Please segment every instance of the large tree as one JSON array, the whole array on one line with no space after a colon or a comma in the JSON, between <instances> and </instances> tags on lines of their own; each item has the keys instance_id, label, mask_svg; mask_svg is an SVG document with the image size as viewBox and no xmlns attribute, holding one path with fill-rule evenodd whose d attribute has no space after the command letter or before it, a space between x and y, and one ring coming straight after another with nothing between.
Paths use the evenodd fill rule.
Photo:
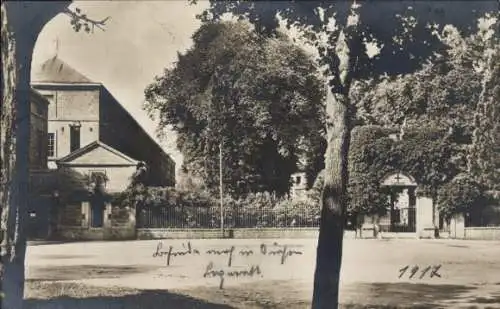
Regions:
<instances>
[{"instance_id":1,"label":"large tree","mask_svg":"<svg viewBox=\"0 0 500 309\"><path fill-rule=\"evenodd\" d=\"M320 63L324 65L322 72L327 79L327 110L329 121L327 137L328 147L326 152L321 222L318 244L313 299L313 308L338 308L339 279L341 266L343 234L347 199L348 167L348 155L351 130L354 124L355 105L350 99L349 95L353 81L383 74L394 75L412 71L420 67L423 61L434 57L434 52L444 46L432 32L436 30L440 31L445 24L455 24L460 31L467 31L475 22L477 17L487 11L498 12L498 1L470 2L433 2L397 1L352 3L347 1L309 1L271 2L245 1L231 2L211 1L211 8L200 16L203 20L218 19L226 13L231 13L243 19L247 19L256 25L258 30L271 35L279 28L280 22L279 16L285 25L299 31L303 40L311 42L314 47Z\"/></svg>"},{"instance_id":2,"label":"large tree","mask_svg":"<svg viewBox=\"0 0 500 309\"><path fill-rule=\"evenodd\" d=\"M314 174L323 153L315 151L322 146L324 131L324 93L322 81L317 77L315 64L303 50L296 46L284 35L271 38L257 34L247 22L218 22L204 24L193 36L194 45L184 54L179 54L175 66L157 78L145 91L147 102L145 106L150 113L159 115L160 129L170 126L177 132L179 148L184 156L184 166L188 171L201 177L209 189L217 190L219 183L219 145L222 149L223 163L223 182L226 190L236 196L252 192L267 191L283 194L288 192L290 175L297 170L297 160L307 157L306 167Z\"/></svg>"},{"instance_id":3,"label":"large tree","mask_svg":"<svg viewBox=\"0 0 500 309\"><path fill-rule=\"evenodd\" d=\"M65 13L70 17L71 23L76 32L82 28L90 33L94 26L101 27L107 20L94 21L78 10L74 11L68 9L70 1L47 2L1 1L1 47L2 69L1 75L2 91L0 130L1 158L0 166L0 218L0 253L1 257L0 274L2 308L9 309L21 309L24 290L24 265L26 246L24 227L29 186L28 155L29 157L30 107L29 101L31 65L33 50L39 33L48 22L59 13Z\"/></svg>"}]
</instances>

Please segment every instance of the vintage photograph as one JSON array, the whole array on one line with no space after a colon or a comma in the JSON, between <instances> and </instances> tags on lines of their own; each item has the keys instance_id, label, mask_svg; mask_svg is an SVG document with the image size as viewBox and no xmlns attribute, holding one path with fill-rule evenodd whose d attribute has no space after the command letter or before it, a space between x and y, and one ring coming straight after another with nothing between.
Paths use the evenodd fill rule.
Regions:
<instances>
[{"instance_id":1,"label":"vintage photograph","mask_svg":"<svg viewBox=\"0 0 500 309\"><path fill-rule=\"evenodd\" d=\"M0 297L2 309L155 309L178 308L237 309L277 308L281 309L500 308L500 4L498 0L470 1L222 1L210 0L82 1L1 1L2 100L0 129L1 163Z\"/></svg>"}]
</instances>

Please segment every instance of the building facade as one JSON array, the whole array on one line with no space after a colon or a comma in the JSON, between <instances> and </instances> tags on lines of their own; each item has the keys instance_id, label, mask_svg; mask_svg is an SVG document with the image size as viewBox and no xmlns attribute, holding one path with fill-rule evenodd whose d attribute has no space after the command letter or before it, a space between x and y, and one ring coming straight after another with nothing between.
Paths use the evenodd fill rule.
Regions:
<instances>
[{"instance_id":1,"label":"building facade","mask_svg":"<svg viewBox=\"0 0 500 309\"><path fill-rule=\"evenodd\" d=\"M57 168L57 161L77 150L96 141L103 143L129 156L135 160L145 162L148 167L148 184L156 186L175 186L175 163L151 137L145 131L102 84L93 82L55 56L45 62L33 78L32 86L50 101L48 113L48 160L49 168L53 169Z\"/></svg>"},{"instance_id":2,"label":"building facade","mask_svg":"<svg viewBox=\"0 0 500 309\"><path fill-rule=\"evenodd\" d=\"M53 57L45 62L33 73L32 86L48 103L45 138L43 136L45 150L43 154L45 167L52 171L52 183L56 183L53 195L55 199L57 234L63 238L94 239L119 238L132 238L135 231L135 209L129 209L124 212L112 205L110 200L92 188L97 182L106 195L121 192L131 184L134 173L145 166L147 171L142 179L145 185L156 186L175 186L175 163L101 83L93 82L57 57Z\"/></svg>"}]
</instances>

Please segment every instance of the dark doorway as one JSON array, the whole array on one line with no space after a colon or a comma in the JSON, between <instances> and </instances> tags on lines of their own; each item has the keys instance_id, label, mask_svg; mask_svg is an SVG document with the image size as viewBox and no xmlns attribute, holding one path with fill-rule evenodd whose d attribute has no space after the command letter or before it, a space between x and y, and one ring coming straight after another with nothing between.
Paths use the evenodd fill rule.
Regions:
<instances>
[{"instance_id":1,"label":"dark doorway","mask_svg":"<svg viewBox=\"0 0 500 309\"><path fill-rule=\"evenodd\" d=\"M72 152L80 148L80 127L78 126L70 126L70 152Z\"/></svg>"},{"instance_id":2,"label":"dark doorway","mask_svg":"<svg viewBox=\"0 0 500 309\"><path fill-rule=\"evenodd\" d=\"M39 196L30 196L29 205L28 204L26 223L26 235L27 239L33 240L38 239L44 239L48 238L49 234L50 223L50 219L51 210L53 206L53 199L49 196L45 196L41 195Z\"/></svg>"},{"instance_id":3,"label":"dark doorway","mask_svg":"<svg viewBox=\"0 0 500 309\"><path fill-rule=\"evenodd\" d=\"M92 198L91 201L90 206L90 226L94 228L98 228L103 227L105 203L103 196L99 194L95 194Z\"/></svg>"}]
</instances>

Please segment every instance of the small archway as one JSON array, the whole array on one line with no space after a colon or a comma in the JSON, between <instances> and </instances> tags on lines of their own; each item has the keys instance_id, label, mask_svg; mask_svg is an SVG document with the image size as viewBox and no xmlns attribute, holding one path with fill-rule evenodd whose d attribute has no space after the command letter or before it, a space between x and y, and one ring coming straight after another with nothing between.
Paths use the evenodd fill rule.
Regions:
<instances>
[{"instance_id":1,"label":"small archway","mask_svg":"<svg viewBox=\"0 0 500 309\"><path fill-rule=\"evenodd\" d=\"M418 185L412 176L400 172L396 172L385 176L380 183L380 185L387 194L389 205L390 205L386 215L382 217L380 223L382 230L389 232L400 232L415 233L417 230L417 205L416 190Z\"/></svg>"}]
</instances>

